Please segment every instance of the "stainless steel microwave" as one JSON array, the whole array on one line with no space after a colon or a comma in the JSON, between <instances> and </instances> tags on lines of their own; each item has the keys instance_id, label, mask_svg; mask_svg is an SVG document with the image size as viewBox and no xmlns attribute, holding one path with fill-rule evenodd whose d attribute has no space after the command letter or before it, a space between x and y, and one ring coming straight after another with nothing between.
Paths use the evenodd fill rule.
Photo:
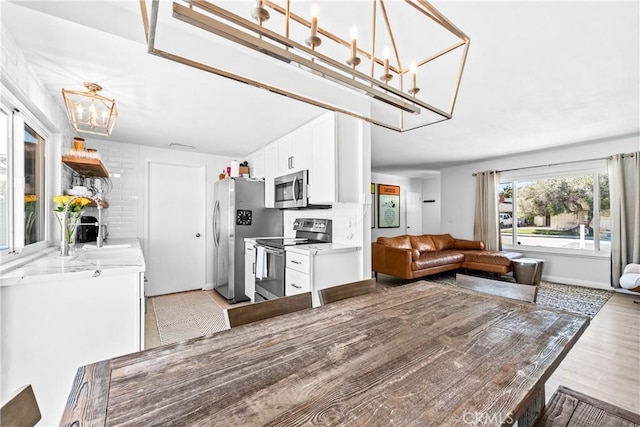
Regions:
<instances>
[{"instance_id":1,"label":"stainless steel microwave","mask_svg":"<svg viewBox=\"0 0 640 427\"><path fill-rule=\"evenodd\" d=\"M318 209L331 208L331 205L312 205L308 203L308 182L309 170L302 170L290 174L278 177L274 179L274 207L282 209Z\"/></svg>"}]
</instances>

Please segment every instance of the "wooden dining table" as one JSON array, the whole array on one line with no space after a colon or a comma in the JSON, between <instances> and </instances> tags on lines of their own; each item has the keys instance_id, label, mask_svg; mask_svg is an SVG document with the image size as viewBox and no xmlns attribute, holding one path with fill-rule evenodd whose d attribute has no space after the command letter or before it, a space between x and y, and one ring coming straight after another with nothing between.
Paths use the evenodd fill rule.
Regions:
<instances>
[{"instance_id":1,"label":"wooden dining table","mask_svg":"<svg viewBox=\"0 0 640 427\"><path fill-rule=\"evenodd\" d=\"M420 281L219 332L209 336L196 338L83 366L78 369L60 424L66 426L174 425L231 426L281 425L428 426L509 425L517 421L530 426L544 404L544 384L589 324L588 317L445 285Z\"/></svg>"}]
</instances>

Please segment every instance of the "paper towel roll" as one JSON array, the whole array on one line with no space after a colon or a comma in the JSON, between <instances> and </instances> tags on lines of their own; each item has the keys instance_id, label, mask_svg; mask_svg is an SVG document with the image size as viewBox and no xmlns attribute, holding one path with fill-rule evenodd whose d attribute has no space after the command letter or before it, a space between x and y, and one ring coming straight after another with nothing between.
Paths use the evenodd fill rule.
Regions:
<instances>
[{"instance_id":1,"label":"paper towel roll","mask_svg":"<svg viewBox=\"0 0 640 427\"><path fill-rule=\"evenodd\" d=\"M235 160L234 159L231 163L231 169L230 176L233 177L239 177L239 162Z\"/></svg>"}]
</instances>

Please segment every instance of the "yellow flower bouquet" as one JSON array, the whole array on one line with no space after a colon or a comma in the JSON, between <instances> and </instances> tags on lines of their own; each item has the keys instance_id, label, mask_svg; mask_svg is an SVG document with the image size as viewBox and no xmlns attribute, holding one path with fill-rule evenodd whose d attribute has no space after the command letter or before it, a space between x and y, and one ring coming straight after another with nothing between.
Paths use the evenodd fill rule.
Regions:
<instances>
[{"instance_id":1,"label":"yellow flower bouquet","mask_svg":"<svg viewBox=\"0 0 640 427\"><path fill-rule=\"evenodd\" d=\"M81 216L84 211L85 206L92 202L88 198L65 195L58 195L53 198L55 206L53 211L62 229L64 222L64 217L63 217L65 206L69 205L67 209L67 225L66 230L63 230L63 234L66 241L69 245L75 243L75 233L78 225L79 225Z\"/></svg>"}]
</instances>

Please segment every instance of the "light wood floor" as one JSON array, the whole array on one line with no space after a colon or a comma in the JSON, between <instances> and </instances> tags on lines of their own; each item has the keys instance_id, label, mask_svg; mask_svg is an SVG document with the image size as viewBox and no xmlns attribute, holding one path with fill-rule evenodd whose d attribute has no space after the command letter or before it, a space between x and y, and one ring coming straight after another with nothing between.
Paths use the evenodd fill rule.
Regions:
<instances>
[{"instance_id":1,"label":"light wood floor","mask_svg":"<svg viewBox=\"0 0 640 427\"><path fill-rule=\"evenodd\" d=\"M545 385L547 401L558 387L562 385L636 413L640 413L640 305L632 302L639 297L617 293L610 299L592 320L588 328ZM145 322L145 348L158 347L160 343L152 304L148 298ZM204 291L210 293L223 309L231 306L216 291Z\"/></svg>"},{"instance_id":2,"label":"light wood floor","mask_svg":"<svg viewBox=\"0 0 640 427\"><path fill-rule=\"evenodd\" d=\"M640 413L640 305L632 302L639 297L617 293L612 297L596 315L583 335L547 382L545 389L547 401L560 384L588 395L636 413Z\"/></svg>"}]
</instances>

